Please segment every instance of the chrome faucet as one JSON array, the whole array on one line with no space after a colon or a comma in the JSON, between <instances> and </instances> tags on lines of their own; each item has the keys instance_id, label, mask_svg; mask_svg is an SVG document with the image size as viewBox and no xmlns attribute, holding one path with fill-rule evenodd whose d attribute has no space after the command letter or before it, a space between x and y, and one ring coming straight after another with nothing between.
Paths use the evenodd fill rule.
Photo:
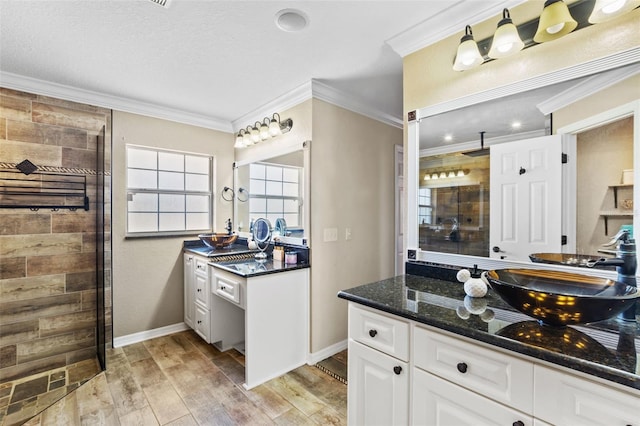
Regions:
<instances>
[{"instance_id":1,"label":"chrome faucet","mask_svg":"<svg viewBox=\"0 0 640 426\"><path fill-rule=\"evenodd\" d=\"M610 241L602 246L607 247L611 247L617 244L616 251L616 257L608 259L601 259L589 262L587 267L602 266L615 266L618 273L617 281L633 287L637 287L636 278L637 261L636 252L635 240L631 238L628 229L622 229ZM620 318L626 321L636 321L636 307L637 303L633 303L629 308L620 314Z\"/></svg>"}]
</instances>

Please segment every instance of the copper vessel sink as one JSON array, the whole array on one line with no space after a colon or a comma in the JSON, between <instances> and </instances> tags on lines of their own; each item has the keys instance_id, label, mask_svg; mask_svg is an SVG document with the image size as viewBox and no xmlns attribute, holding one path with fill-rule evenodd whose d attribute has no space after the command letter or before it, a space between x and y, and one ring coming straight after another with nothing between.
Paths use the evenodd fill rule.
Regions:
<instances>
[{"instance_id":1,"label":"copper vessel sink","mask_svg":"<svg viewBox=\"0 0 640 426\"><path fill-rule=\"evenodd\" d=\"M206 245L211 248L222 248L232 244L238 237L237 233L230 235L226 233L209 233L205 234L199 234L198 236L201 241Z\"/></svg>"}]
</instances>

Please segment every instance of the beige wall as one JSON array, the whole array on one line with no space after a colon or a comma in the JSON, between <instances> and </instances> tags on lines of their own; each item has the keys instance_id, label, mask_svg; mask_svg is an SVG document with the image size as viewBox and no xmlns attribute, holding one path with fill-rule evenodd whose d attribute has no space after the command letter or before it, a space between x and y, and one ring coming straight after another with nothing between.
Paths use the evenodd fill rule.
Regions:
<instances>
[{"instance_id":1,"label":"beige wall","mask_svg":"<svg viewBox=\"0 0 640 426\"><path fill-rule=\"evenodd\" d=\"M336 297L337 291L394 276L394 145L402 142L402 130L390 126L319 100L313 99L313 139L311 149L311 201L312 205L311 224L312 237L311 258L311 322L311 353L316 352L347 339L347 315L346 302ZM338 241L324 243L323 236L325 228L338 228ZM345 228L352 228L352 240L345 240Z\"/></svg>"},{"instance_id":2,"label":"beige wall","mask_svg":"<svg viewBox=\"0 0 640 426\"><path fill-rule=\"evenodd\" d=\"M232 186L233 138L231 134L123 112L113 111L113 236L113 329L115 338L139 332L183 322L183 286L182 241L196 236L125 239L126 191L125 144L133 144L213 155L215 159L214 189L215 193L215 230L223 230L227 218L232 217L232 204L219 198L223 186Z\"/></svg>"}]
</instances>

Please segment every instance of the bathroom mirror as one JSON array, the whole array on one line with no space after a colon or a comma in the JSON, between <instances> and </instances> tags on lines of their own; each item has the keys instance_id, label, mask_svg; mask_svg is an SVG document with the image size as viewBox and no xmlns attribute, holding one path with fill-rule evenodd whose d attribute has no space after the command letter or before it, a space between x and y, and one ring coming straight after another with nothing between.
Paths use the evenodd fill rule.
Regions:
<instances>
[{"instance_id":1,"label":"bathroom mirror","mask_svg":"<svg viewBox=\"0 0 640 426\"><path fill-rule=\"evenodd\" d=\"M235 198L234 203L234 224L239 235L247 237L251 235L253 225L258 218L264 218L273 224L278 224L278 237L281 241L301 245L309 245L309 237L307 228L308 220L308 214L305 195L308 190L308 149L303 148L262 159L254 159L236 164L234 175Z\"/></svg>"},{"instance_id":2,"label":"bathroom mirror","mask_svg":"<svg viewBox=\"0 0 640 426\"><path fill-rule=\"evenodd\" d=\"M468 97L422 109L417 111L418 120L409 124L409 153L415 152L418 161L409 161L409 165L416 164L415 170L408 170L409 183L418 182L413 191L409 190L409 223L417 223L417 229L408 229L408 248L420 248L418 258L433 259L442 258L441 253L487 257L517 261L529 261L525 258L510 258L498 252L495 256L489 242L479 243L475 237L488 234L488 220L473 222L472 216L477 217L478 206L465 202L472 210L460 210L461 216L442 218L435 213L425 221L425 210L437 211L438 203L428 193L445 188L476 186L490 193L489 154L488 147L513 141L539 137L552 132L579 133L563 137L563 151L577 159L580 153L580 133L583 129L573 128L570 120L572 104L566 100L575 95L578 102L587 96L635 76L639 73L638 62L612 65L615 61L593 61L592 65L577 71L565 70L543 80L533 79ZM620 217L603 215L610 202L612 211L615 195L632 207L636 191L632 185L625 188L607 189L622 184L623 169L634 175L634 158L638 157L638 130L633 128L634 113L632 108L615 119L601 119L608 124L626 120L630 127L630 148L624 148L624 160L608 161L601 154L598 168L592 163L583 167L573 165L565 168L561 182L556 182L562 193L561 217L563 233L569 229L570 244L566 246L557 245L559 251L587 252L595 249L610 238L622 224L633 223L633 209L629 209ZM587 241L576 242L584 233L574 231L584 217L590 217L592 222L597 222L599 239L593 229ZM605 182L605 194L598 192L597 197L583 194L595 194L584 181L584 169L589 169L589 175L603 174L601 178L595 177L595 181ZM612 131L608 128L595 137L607 140L607 146L598 148L608 151L618 151L615 138L606 137ZM456 239L447 238L447 227L437 223L446 220L457 223ZM439 235L442 244L437 248L428 242L426 236L439 230L444 233ZM483 213L489 217L499 209L492 201L483 206ZM461 242L465 233L474 237L461 249ZM561 110L560 123L551 122L557 112ZM520 128L510 127L516 117L520 120ZM610 229L601 230L606 218ZM580 203L589 198L597 203ZM539 111L537 116L531 115L531 110ZM612 105L609 98L604 104Z\"/></svg>"}]
</instances>

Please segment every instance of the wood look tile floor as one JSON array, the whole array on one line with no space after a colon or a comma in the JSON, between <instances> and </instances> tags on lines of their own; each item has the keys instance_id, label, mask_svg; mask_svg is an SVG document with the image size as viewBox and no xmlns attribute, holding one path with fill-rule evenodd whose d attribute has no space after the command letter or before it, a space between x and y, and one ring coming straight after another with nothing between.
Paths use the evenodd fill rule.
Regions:
<instances>
[{"instance_id":1,"label":"wood look tile floor","mask_svg":"<svg viewBox=\"0 0 640 426\"><path fill-rule=\"evenodd\" d=\"M190 330L107 351L107 371L99 374L37 416L27 422L27 426L72 425L232 425L346 425L346 413L347 386L312 366L305 365L251 390L244 389L244 355L234 350L222 352L207 344Z\"/></svg>"}]
</instances>

